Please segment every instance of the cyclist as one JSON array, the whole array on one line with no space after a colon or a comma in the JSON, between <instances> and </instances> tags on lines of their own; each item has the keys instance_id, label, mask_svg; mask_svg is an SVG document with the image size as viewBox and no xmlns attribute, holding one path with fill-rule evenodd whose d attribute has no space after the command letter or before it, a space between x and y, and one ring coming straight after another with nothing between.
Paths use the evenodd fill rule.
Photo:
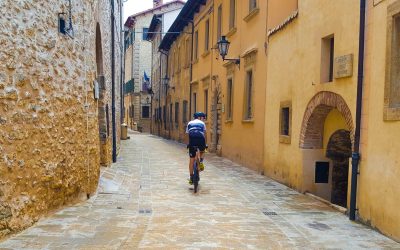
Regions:
<instances>
[{"instance_id":1,"label":"cyclist","mask_svg":"<svg viewBox=\"0 0 400 250\"><path fill-rule=\"evenodd\" d=\"M206 134L205 136L206 128L204 121L207 115L202 112L196 112L193 116L194 119L189 122L186 129L186 132L189 136L189 145L188 143L190 161L189 162L189 171L190 175L189 184L193 184L193 166L195 159L197 151L196 146L200 151L200 159L199 170L203 172L204 168L203 157L206 146Z\"/></svg>"}]
</instances>

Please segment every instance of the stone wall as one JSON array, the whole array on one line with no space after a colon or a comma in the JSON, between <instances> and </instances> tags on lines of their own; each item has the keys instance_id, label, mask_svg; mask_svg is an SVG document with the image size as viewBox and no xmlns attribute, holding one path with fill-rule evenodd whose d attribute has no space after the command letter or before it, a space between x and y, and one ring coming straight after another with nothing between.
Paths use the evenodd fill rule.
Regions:
<instances>
[{"instance_id":1,"label":"stone wall","mask_svg":"<svg viewBox=\"0 0 400 250\"><path fill-rule=\"evenodd\" d=\"M100 158L100 146L98 116L98 103L93 94L94 79L98 77L96 66L96 26L99 22L101 34L103 74L105 78L105 92L103 101L111 107L110 1L72 1L71 12L73 30L70 34L73 38L58 32L58 13L64 12L69 27L69 1L16 1L6 0L0 2L2 13L0 17L0 175L0 238L23 229L31 225L43 215L59 207L74 201L81 197L85 198L96 190L99 176ZM116 60L116 111L119 113L120 60ZM119 9L116 5L116 37L120 34ZM116 38L116 57L121 55L118 36ZM104 150L110 154L110 146ZM119 139L119 126L117 124L117 134ZM110 144L112 137L106 139ZM119 114L115 119L119 123Z\"/></svg>"}]
</instances>

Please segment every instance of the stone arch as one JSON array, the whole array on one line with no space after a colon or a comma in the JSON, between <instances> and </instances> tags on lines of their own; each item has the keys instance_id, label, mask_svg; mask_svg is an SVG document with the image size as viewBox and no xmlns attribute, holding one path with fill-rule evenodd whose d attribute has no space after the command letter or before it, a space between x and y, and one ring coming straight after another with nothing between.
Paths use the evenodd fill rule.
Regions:
<instances>
[{"instance_id":1,"label":"stone arch","mask_svg":"<svg viewBox=\"0 0 400 250\"><path fill-rule=\"evenodd\" d=\"M350 132L350 136L352 145L354 144L354 127L351 112L348 106L343 98L339 95L335 93L326 91L323 91L316 94L310 101L307 106L303 119L300 135L299 147L305 149L319 149L323 147L323 136L324 122L327 116L332 109L337 109L343 116L345 120Z\"/></svg>"}]
</instances>

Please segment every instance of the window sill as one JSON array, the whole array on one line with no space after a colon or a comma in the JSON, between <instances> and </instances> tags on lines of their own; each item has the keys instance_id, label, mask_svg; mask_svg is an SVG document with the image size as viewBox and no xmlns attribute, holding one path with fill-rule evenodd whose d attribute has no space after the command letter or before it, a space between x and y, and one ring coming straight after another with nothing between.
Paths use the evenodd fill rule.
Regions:
<instances>
[{"instance_id":1,"label":"window sill","mask_svg":"<svg viewBox=\"0 0 400 250\"><path fill-rule=\"evenodd\" d=\"M279 142L285 144L291 144L291 136L289 135L290 136L284 135L280 135L279 138Z\"/></svg>"},{"instance_id":2,"label":"window sill","mask_svg":"<svg viewBox=\"0 0 400 250\"><path fill-rule=\"evenodd\" d=\"M246 119L242 120L242 123L250 123L250 124L254 123L254 119L250 118L252 119Z\"/></svg>"},{"instance_id":3,"label":"window sill","mask_svg":"<svg viewBox=\"0 0 400 250\"><path fill-rule=\"evenodd\" d=\"M210 50L206 51L201 55L204 59L206 57L210 54Z\"/></svg>"},{"instance_id":4,"label":"window sill","mask_svg":"<svg viewBox=\"0 0 400 250\"><path fill-rule=\"evenodd\" d=\"M225 124L232 124L233 122L233 120L231 119L227 119L226 121L225 119Z\"/></svg>"},{"instance_id":5,"label":"window sill","mask_svg":"<svg viewBox=\"0 0 400 250\"><path fill-rule=\"evenodd\" d=\"M259 13L260 9L258 7L254 9L250 12L249 13L246 17L243 18L244 21L248 22L255 16Z\"/></svg>"},{"instance_id":6,"label":"window sill","mask_svg":"<svg viewBox=\"0 0 400 250\"><path fill-rule=\"evenodd\" d=\"M396 108L384 107L384 121L399 121L400 119L400 108Z\"/></svg>"},{"instance_id":7,"label":"window sill","mask_svg":"<svg viewBox=\"0 0 400 250\"><path fill-rule=\"evenodd\" d=\"M234 27L233 28L232 27L226 35L226 37L230 38L232 35L236 33L237 29L238 28Z\"/></svg>"}]
</instances>

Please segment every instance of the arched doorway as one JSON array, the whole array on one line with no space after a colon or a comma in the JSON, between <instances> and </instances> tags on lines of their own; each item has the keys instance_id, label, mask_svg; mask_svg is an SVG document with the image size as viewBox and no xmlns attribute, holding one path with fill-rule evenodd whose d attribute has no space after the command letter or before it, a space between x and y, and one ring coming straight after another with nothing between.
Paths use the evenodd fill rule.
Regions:
<instances>
[{"instance_id":1,"label":"arched doorway","mask_svg":"<svg viewBox=\"0 0 400 250\"><path fill-rule=\"evenodd\" d=\"M307 106L303 119L300 136L299 147L301 148L303 156L303 182L302 192L306 191L346 208L347 198L347 182L349 159L354 139L354 128L353 121L350 110L344 99L336 93L323 91L317 94L311 99Z\"/></svg>"},{"instance_id":2,"label":"arched doorway","mask_svg":"<svg viewBox=\"0 0 400 250\"><path fill-rule=\"evenodd\" d=\"M348 176L349 168L349 159L352 153L351 148L350 131L342 129L340 129L332 134L327 145L326 155L332 162L332 177L331 200L332 203L343 207L347 207Z\"/></svg>"},{"instance_id":3,"label":"arched doorway","mask_svg":"<svg viewBox=\"0 0 400 250\"><path fill-rule=\"evenodd\" d=\"M221 130L221 126L222 104L222 96L221 87L219 83L218 84L217 79L215 79L216 83L216 86L212 94L211 120L211 143L210 152L215 152L219 155L221 155L221 147L220 142Z\"/></svg>"}]
</instances>

